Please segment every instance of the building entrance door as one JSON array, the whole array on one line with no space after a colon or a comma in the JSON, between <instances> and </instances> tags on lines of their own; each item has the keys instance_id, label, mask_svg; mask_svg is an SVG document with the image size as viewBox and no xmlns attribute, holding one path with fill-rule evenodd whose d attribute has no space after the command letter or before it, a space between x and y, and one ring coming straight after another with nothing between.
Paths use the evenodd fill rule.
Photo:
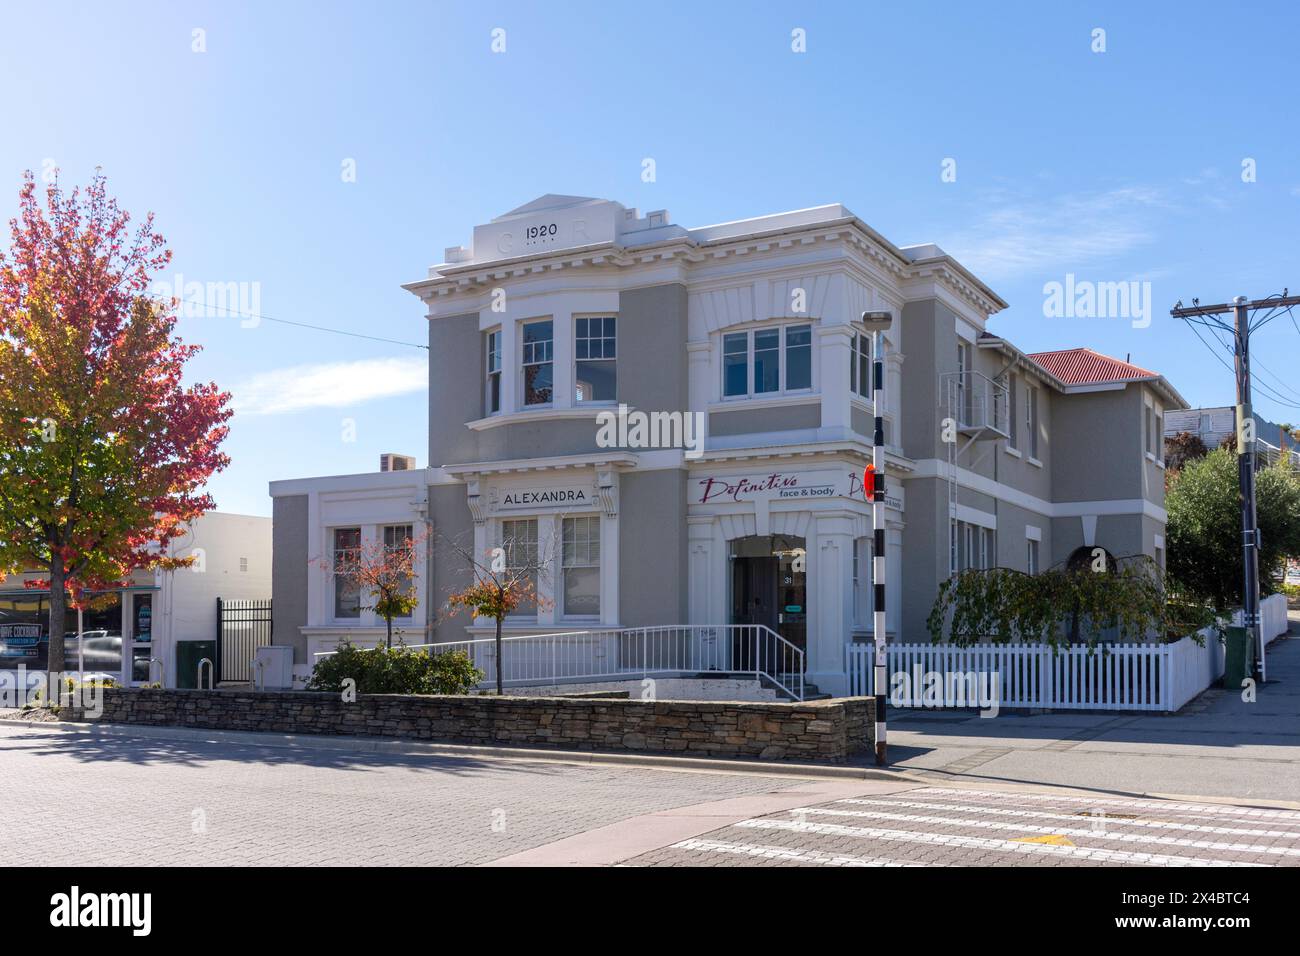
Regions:
<instances>
[{"instance_id":1,"label":"building entrance door","mask_svg":"<svg viewBox=\"0 0 1300 956\"><path fill-rule=\"evenodd\" d=\"M777 536L751 536L733 541L731 548L731 623L738 625L760 625L769 628L801 650L806 649L807 632L806 581L806 552L804 538ZM733 639L733 659L743 668L754 667L754 648L764 643L755 641L753 633L740 628Z\"/></svg>"}]
</instances>

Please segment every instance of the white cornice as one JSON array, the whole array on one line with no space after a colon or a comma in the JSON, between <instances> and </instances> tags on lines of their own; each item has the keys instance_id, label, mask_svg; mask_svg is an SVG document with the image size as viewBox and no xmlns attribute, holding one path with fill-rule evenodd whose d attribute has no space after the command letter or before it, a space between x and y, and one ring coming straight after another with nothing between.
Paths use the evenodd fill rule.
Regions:
<instances>
[{"instance_id":1,"label":"white cornice","mask_svg":"<svg viewBox=\"0 0 1300 956\"><path fill-rule=\"evenodd\" d=\"M612 451L603 453L542 458L490 461L445 465L441 467L445 472L458 478L466 478L478 475L482 476L597 467L634 467L638 460L637 455L628 452Z\"/></svg>"}]
</instances>

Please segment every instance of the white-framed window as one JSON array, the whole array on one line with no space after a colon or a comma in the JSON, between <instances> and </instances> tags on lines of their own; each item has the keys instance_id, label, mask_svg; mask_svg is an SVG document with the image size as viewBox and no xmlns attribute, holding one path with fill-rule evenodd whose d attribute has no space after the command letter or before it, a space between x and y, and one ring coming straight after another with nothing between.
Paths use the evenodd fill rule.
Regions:
<instances>
[{"instance_id":1,"label":"white-framed window","mask_svg":"<svg viewBox=\"0 0 1300 956\"><path fill-rule=\"evenodd\" d=\"M401 552L410 552L412 548L413 536L413 526L409 524L383 526L382 531L383 545L387 554L395 554ZM401 589L403 594L410 595L414 586L414 578L408 578Z\"/></svg>"},{"instance_id":2,"label":"white-framed window","mask_svg":"<svg viewBox=\"0 0 1300 956\"><path fill-rule=\"evenodd\" d=\"M850 378L851 392L870 401L873 396L874 384L872 380L871 336L865 332L855 331L852 337Z\"/></svg>"},{"instance_id":3,"label":"white-framed window","mask_svg":"<svg viewBox=\"0 0 1300 956\"><path fill-rule=\"evenodd\" d=\"M245 556L241 556L239 559L239 572L248 572L248 558Z\"/></svg>"},{"instance_id":4,"label":"white-framed window","mask_svg":"<svg viewBox=\"0 0 1300 956\"><path fill-rule=\"evenodd\" d=\"M501 412L502 341L502 331L498 329L487 333L486 341L486 381L485 408L488 415Z\"/></svg>"},{"instance_id":5,"label":"white-framed window","mask_svg":"<svg viewBox=\"0 0 1300 956\"><path fill-rule=\"evenodd\" d=\"M354 579L343 573L344 567L359 556L361 545L361 529L357 527L333 528L333 557L334 577L333 616L337 619L358 619L360 615L360 586Z\"/></svg>"},{"instance_id":6,"label":"white-framed window","mask_svg":"<svg viewBox=\"0 0 1300 956\"><path fill-rule=\"evenodd\" d=\"M812 329L810 325L785 326L784 377L784 390L789 391L799 391L811 389L812 383Z\"/></svg>"},{"instance_id":7,"label":"white-framed window","mask_svg":"<svg viewBox=\"0 0 1300 956\"><path fill-rule=\"evenodd\" d=\"M1038 396L1039 388L1027 385L1025 391L1025 405L1026 451L1029 457L1034 459L1038 459L1038 429L1039 419Z\"/></svg>"},{"instance_id":8,"label":"white-framed window","mask_svg":"<svg viewBox=\"0 0 1300 956\"><path fill-rule=\"evenodd\" d=\"M612 402L616 400L616 318L611 316L598 317L575 317L575 396L577 402Z\"/></svg>"},{"instance_id":9,"label":"white-framed window","mask_svg":"<svg viewBox=\"0 0 1300 956\"><path fill-rule=\"evenodd\" d=\"M812 326L807 324L768 327L742 332L724 333L723 338L723 397L728 398L810 391L812 387Z\"/></svg>"},{"instance_id":10,"label":"white-framed window","mask_svg":"<svg viewBox=\"0 0 1300 956\"><path fill-rule=\"evenodd\" d=\"M979 532L979 568L987 570L993 566L993 559L995 552L993 529L981 528Z\"/></svg>"},{"instance_id":11,"label":"white-framed window","mask_svg":"<svg viewBox=\"0 0 1300 956\"><path fill-rule=\"evenodd\" d=\"M950 521L949 571L950 575L955 574L959 570L958 537L958 521L953 517Z\"/></svg>"},{"instance_id":12,"label":"white-framed window","mask_svg":"<svg viewBox=\"0 0 1300 956\"><path fill-rule=\"evenodd\" d=\"M852 568L853 622L855 628L869 628L872 624L874 596L872 576L874 567L873 560L873 540L869 537L861 537L854 540Z\"/></svg>"},{"instance_id":13,"label":"white-framed window","mask_svg":"<svg viewBox=\"0 0 1300 956\"><path fill-rule=\"evenodd\" d=\"M963 423L969 423L973 417L973 392L971 378L972 361L970 344L959 340L957 348L957 401L958 413Z\"/></svg>"},{"instance_id":14,"label":"white-framed window","mask_svg":"<svg viewBox=\"0 0 1300 956\"><path fill-rule=\"evenodd\" d=\"M1040 541L1032 539L1027 539L1027 572L1030 574L1038 574L1040 569L1039 557Z\"/></svg>"},{"instance_id":15,"label":"white-framed window","mask_svg":"<svg viewBox=\"0 0 1300 956\"><path fill-rule=\"evenodd\" d=\"M599 618L600 613L600 516L564 517L562 525L562 616L567 617Z\"/></svg>"},{"instance_id":16,"label":"white-framed window","mask_svg":"<svg viewBox=\"0 0 1300 956\"><path fill-rule=\"evenodd\" d=\"M1162 458L1163 428L1162 412L1151 404L1146 404L1144 408L1144 420L1145 452L1158 459Z\"/></svg>"},{"instance_id":17,"label":"white-framed window","mask_svg":"<svg viewBox=\"0 0 1300 956\"><path fill-rule=\"evenodd\" d=\"M533 595L537 595L538 579L538 520L533 519L504 519L501 524L501 546L504 550L506 567L513 575L526 569L526 578L531 584ZM520 604L516 611L516 616L536 616L536 604Z\"/></svg>"},{"instance_id":18,"label":"white-framed window","mask_svg":"<svg viewBox=\"0 0 1300 956\"><path fill-rule=\"evenodd\" d=\"M524 405L544 405L552 403L554 384L553 321L549 319L525 323L522 328L522 365Z\"/></svg>"}]
</instances>

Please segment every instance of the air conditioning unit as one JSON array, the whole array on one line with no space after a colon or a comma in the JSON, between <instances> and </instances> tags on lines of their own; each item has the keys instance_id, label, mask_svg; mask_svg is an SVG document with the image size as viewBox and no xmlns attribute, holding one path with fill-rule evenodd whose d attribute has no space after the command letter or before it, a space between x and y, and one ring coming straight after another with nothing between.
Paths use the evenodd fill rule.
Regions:
<instances>
[{"instance_id":1,"label":"air conditioning unit","mask_svg":"<svg viewBox=\"0 0 1300 956\"><path fill-rule=\"evenodd\" d=\"M381 453L380 468L381 472L412 470L416 467L416 460L414 456L403 455L394 453Z\"/></svg>"}]
</instances>

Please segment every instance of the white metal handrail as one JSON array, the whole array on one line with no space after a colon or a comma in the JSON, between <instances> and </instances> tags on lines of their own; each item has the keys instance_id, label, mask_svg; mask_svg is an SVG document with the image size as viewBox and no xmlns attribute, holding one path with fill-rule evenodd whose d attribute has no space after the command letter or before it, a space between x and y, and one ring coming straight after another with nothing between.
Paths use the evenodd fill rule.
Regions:
<instances>
[{"instance_id":1,"label":"white metal handrail","mask_svg":"<svg viewBox=\"0 0 1300 956\"><path fill-rule=\"evenodd\" d=\"M772 684L780 693L799 701L804 697L804 651L765 625L668 625L636 628L600 629L502 637L503 684L519 686L603 679L627 679L652 675L703 673L749 677ZM462 651L486 676L482 686L495 685L495 637L405 646L411 649L429 649L432 654ZM313 655L319 659L337 652L324 650Z\"/></svg>"}]
</instances>

